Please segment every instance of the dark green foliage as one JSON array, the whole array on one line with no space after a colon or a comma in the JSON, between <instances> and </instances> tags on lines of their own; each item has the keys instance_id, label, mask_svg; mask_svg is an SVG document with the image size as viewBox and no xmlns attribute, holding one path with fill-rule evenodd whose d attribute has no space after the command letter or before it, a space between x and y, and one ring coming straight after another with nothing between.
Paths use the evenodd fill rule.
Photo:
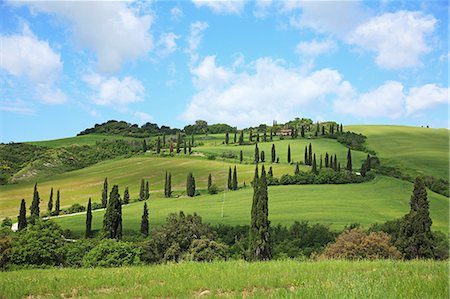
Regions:
<instances>
[{"instance_id":1,"label":"dark green foliage","mask_svg":"<svg viewBox=\"0 0 450 299\"><path fill-rule=\"evenodd\" d=\"M332 170L334 167L333 155L330 155L330 160L329 165Z\"/></svg>"},{"instance_id":2,"label":"dark green foliage","mask_svg":"<svg viewBox=\"0 0 450 299\"><path fill-rule=\"evenodd\" d=\"M187 143L185 138L183 146L183 152L185 156L187 153Z\"/></svg>"},{"instance_id":3,"label":"dark green foliage","mask_svg":"<svg viewBox=\"0 0 450 299\"><path fill-rule=\"evenodd\" d=\"M130 199L128 186L127 186L124 191L123 202L123 204L127 205L128 203L129 205L129 199Z\"/></svg>"},{"instance_id":4,"label":"dark green foliage","mask_svg":"<svg viewBox=\"0 0 450 299\"><path fill-rule=\"evenodd\" d=\"M291 130L291 137L293 140L296 136L296 131L293 127Z\"/></svg>"},{"instance_id":5,"label":"dark green foliage","mask_svg":"<svg viewBox=\"0 0 450 299\"><path fill-rule=\"evenodd\" d=\"M312 166L313 158L312 160L313 154L312 149L312 145L310 142L308 149L308 165Z\"/></svg>"},{"instance_id":6,"label":"dark green foliage","mask_svg":"<svg viewBox=\"0 0 450 299\"><path fill-rule=\"evenodd\" d=\"M0 228L1 226L2 228L5 227L11 229L11 228L13 224L12 219L8 217L5 217L2 221Z\"/></svg>"},{"instance_id":7,"label":"dark green foliage","mask_svg":"<svg viewBox=\"0 0 450 299\"><path fill-rule=\"evenodd\" d=\"M227 188L228 190L232 190L232 171L230 166L229 169L227 183Z\"/></svg>"},{"instance_id":8,"label":"dark green foliage","mask_svg":"<svg viewBox=\"0 0 450 299\"><path fill-rule=\"evenodd\" d=\"M243 152L244 151L240 150L240 154L239 159L241 164L243 161Z\"/></svg>"},{"instance_id":9,"label":"dark green foliage","mask_svg":"<svg viewBox=\"0 0 450 299\"><path fill-rule=\"evenodd\" d=\"M92 134L94 133L99 134L114 135L118 135L134 137L140 138L154 136L162 133L169 134L174 134L180 130L178 129L171 129L170 127L162 125L161 127L154 123L150 123L148 122L140 127L136 124L128 123L124 121L110 120L106 122L101 124L95 124L94 128L89 128L77 134L77 136L82 135Z\"/></svg>"},{"instance_id":10,"label":"dark green foliage","mask_svg":"<svg viewBox=\"0 0 450 299\"><path fill-rule=\"evenodd\" d=\"M176 152L177 154L180 153L181 149L180 150L181 146L181 142L182 140L181 135L178 131L177 135L176 146Z\"/></svg>"},{"instance_id":11,"label":"dark green foliage","mask_svg":"<svg viewBox=\"0 0 450 299\"><path fill-rule=\"evenodd\" d=\"M260 154L260 160L261 162L265 162L265 152L262 150Z\"/></svg>"},{"instance_id":12,"label":"dark green foliage","mask_svg":"<svg viewBox=\"0 0 450 299\"><path fill-rule=\"evenodd\" d=\"M309 157L308 153L308 149L306 145L305 147L304 158L304 164L306 165L310 164L308 162L308 157Z\"/></svg>"},{"instance_id":13,"label":"dark green foliage","mask_svg":"<svg viewBox=\"0 0 450 299\"><path fill-rule=\"evenodd\" d=\"M351 151L349 147L347 157L347 164L346 168L348 171L352 171L352 162Z\"/></svg>"},{"instance_id":14,"label":"dark green foliage","mask_svg":"<svg viewBox=\"0 0 450 299\"><path fill-rule=\"evenodd\" d=\"M20 210L18 218L18 230L22 230L23 229L27 226L26 211L26 204L25 199L22 199L21 202Z\"/></svg>"},{"instance_id":15,"label":"dark green foliage","mask_svg":"<svg viewBox=\"0 0 450 299\"><path fill-rule=\"evenodd\" d=\"M203 224L201 217L195 214L186 216L182 211L178 214L169 214L165 224L152 230L152 238L142 243L143 254L142 255L142 260L147 263L155 263L163 261L179 261L185 253L187 253L193 241L204 236L209 239L213 240L214 235L211 229L207 224Z\"/></svg>"},{"instance_id":16,"label":"dark green foliage","mask_svg":"<svg viewBox=\"0 0 450 299\"><path fill-rule=\"evenodd\" d=\"M334 135L337 136L337 140L337 141L341 143L354 150L363 151L368 151L366 147L365 148L364 143L367 137L361 134L357 134L353 132L344 132L346 133L341 133Z\"/></svg>"},{"instance_id":17,"label":"dark green foliage","mask_svg":"<svg viewBox=\"0 0 450 299\"><path fill-rule=\"evenodd\" d=\"M343 126L344 125L340 124L340 132L343 133Z\"/></svg>"},{"instance_id":18,"label":"dark green foliage","mask_svg":"<svg viewBox=\"0 0 450 299\"><path fill-rule=\"evenodd\" d=\"M260 158L259 157L259 150L257 142L255 145L254 161L254 163L257 163L255 164L259 163Z\"/></svg>"},{"instance_id":19,"label":"dark green foliage","mask_svg":"<svg viewBox=\"0 0 450 299\"><path fill-rule=\"evenodd\" d=\"M53 188L52 186L50 193L48 205L48 211L51 212L53 208Z\"/></svg>"},{"instance_id":20,"label":"dark green foliage","mask_svg":"<svg viewBox=\"0 0 450 299\"><path fill-rule=\"evenodd\" d=\"M229 142L229 134L228 131L225 135L225 144L227 144L228 146Z\"/></svg>"},{"instance_id":21,"label":"dark green foliage","mask_svg":"<svg viewBox=\"0 0 450 299\"><path fill-rule=\"evenodd\" d=\"M107 178L105 178L102 191L102 196L101 201L103 209L104 208L106 208L107 204L108 189L108 185Z\"/></svg>"},{"instance_id":22,"label":"dark green foliage","mask_svg":"<svg viewBox=\"0 0 450 299\"><path fill-rule=\"evenodd\" d=\"M145 139L143 141L143 150L144 154L148 149L147 146L147 143Z\"/></svg>"},{"instance_id":23,"label":"dark green foliage","mask_svg":"<svg viewBox=\"0 0 450 299\"><path fill-rule=\"evenodd\" d=\"M312 167L311 172L315 174L318 174L317 166L316 161L316 157L314 153L313 158Z\"/></svg>"},{"instance_id":24,"label":"dark green foliage","mask_svg":"<svg viewBox=\"0 0 450 299\"><path fill-rule=\"evenodd\" d=\"M92 211L91 198L89 198L87 207L86 220L85 238L92 238Z\"/></svg>"},{"instance_id":25,"label":"dark green foliage","mask_svg":"<svg viewBox=\"0 0 450 299\"><path fill-rule=\"evenodd\" d=\"M300 173L299 164L297 161L295 171L295 175L299 174Z\"/></svg>"},{"instance_id":26,"label":"dark green foliage","mask_svg":"<svg viewBox=\"0 0 450 299\"><path fill-rule=\"evenodd\" d=\"M141 179L140 189L139 196L139 201L144 201L145 199L146 194L145 193L145 184L144 179Z\"/></svg>"},{"instance_id":27,"label":"dark green foliage","mask_svg":"<svg viewBox=\"0 0 450 299\"><path fill-rule=\"evenodd\" d=\"M410 212L404 216L397 244L401 249L407 259L424 258L432 258L434 255L434 242L431 230L432 221L429 212L429 202L427 196L426 188L422 178L417 177L414 184L414 188L410 203Z\"/></svg>"},{"instance_id":28,"label":"dark green foliage","mask_svg":"<svg viewBox=\"0 0 450 299\"><path fill-rule=\"evenodd\" d=\"M274 140L273 139L273 132L271 128L270 130L270 141Z\"/></svg>"},{"instance_id":29,"label":"dark green foliage","mask_svg":"<svg viewBox=\"0 0 450 299\"><path fill-rule=\"evenodd\" d=\"M166 145L166 136L167 135L163 134L162 139L162 145L165 149Z\"/></svg>"},{"instance_id":30,"label":"dark green foliage","mask_svg":"<svg viewBox=\"0 0 450 299\"><path fill-rule=\"evenodd\" d=\"M195 184L195 179L192 173L190 172L189 172L187 177L186 186L186 192L187 196L191 197L195 196L196 185Z\"/></svg>"},{"instance_id":31,"label":"dark green foliage","mask_svg":"<svg viewBox=\"0 0 450 299\"><path fill-rule=\"evenodd\" d=\"M32 217L39 217L40 212L39 203L40 205L40 200L39 193L37 189L37 182L34 187L33 198L32 203L30 209L30 213Z\"/></svg>"},{"instance_id":32,"label":"dark green foliage","mask_svg":"<svg viewBox=\"0 0 450 299\"><path fill-rule=\"evenodd\" d=\"M290 144L288 144L287 157L287 162L290 163L291 163L291 153Z\"/></svg>"},{"instance_id":33,"label":"dark green foliage","mask_svg":"<svg viewBox=\"0 0 450 299\"><path fill-rule=\"evenodd\" d=\"M278 184L283 185L306 184L341 184L356 183L360 183L372 180L374 177L374 175L369 173L364 177L351 173L347 171L343 172L336 172L330 169L324 168L323 169L316 172L318 173L300 171L299 175L292 175L286 174L282 175L280 179ZM277 183L272 180L271 185L277 185Z\"/></svg>"},{"instance_id":34,"label":"dark green foliage","mask_svg":"<svg viewBox=\"0 0 450 299\"><path fill-rule=\"evenodd\" d=\"M83 257L82 264L85 267L116 267L136 265L140 265L140 258L141 252L140 248L136 248L133 244L129 242L117 241L105 239L92 249Z\"/></svg>"},{"instance_id":35,"label":"dark green foliage","mask_svg":"<svg viewBox=\"0 0 450 299\"><path fill-rule=\"evenodd\" d=\"M114 185L110 194L108 205L106 211L104 215L103 226L103 231L106 238L115 239L121 240L122 236L122 213L121 202L118 187L117 185Z\"/></svg>"},{"instance_id":36,"label":"dark green foliage","mask_svg":"<svg viewBox=\"0 0 450 299\"><path fill-rule=\"evenodd\" d=\"M78 239L77 242L66 242L64 245L65 253L65 257L64 266L67 267L79 268L82 267L82 261L85 255L96 246L97 241L92 239Z\"/></svg>"},{"instance_id":37,"label":"dark green foliage","mask_svg":"<svg viewBox=\"0 0 450 299\"><path fill-rule=\"evenodd\" d=\"M304 138L305 136L305 130L304 126L301 126L301 137Z\"/></svg>"},{"instance_id":38,"label":"dark green foliage","mask_svg":"<svg viewBox=\"0 0 450 299\"><path fill-rule=\"evenodd\" d=\"M325 135L325 126L322 126L322 135Z\"/></svg>"},{"instance_id":39,"label":"dark green foliage","mask_svg":"<svg viewBox=\"0 0 450 299\"><path fill-rule=\"evenodd\" d=\"M338 161L337 163L337 157L335 153L334 157L334 161L333 168L336 172L338 167L337 165Z\"/></svg>"},{"instance_id":40,"label":"dark green foliage","mask_svg":"<svg viewBox=\"0 0 450 299\"><path fill-rule=\"evenodd\" d=\"M228 246L219 242L214 241L209 239L205 237L200 237L202 238L193 240L186 255L185 255L184 259L191 261L202 262L211 262L217 260L226 260L228 256L229 252Z\"/></svg>"},{"instance_id":41,"label":"dark green foliage","mask_svg":"<svg viewBox=\"0 0 450 299\"><path fill-rule=\"evenodd\" d=\"M86 211L86 208L83 206L77 203L75 203L68 208L64 210L60 210L65 214L70 214L82 212Z\"/></svg>"},{"instance_id":42,"label":"dark green foliage","mask_svg":"<svg viewBox=\"0 0 450 299\"><path fill-rule=\"evenodd\" d=\"M256 141L259 142L260 142L260 136L259 132L257 132L257 136Z\"/></svg>"},{"instance_id":43,"label":"dark green foliage","mask_svg":"<svg viewBox=\"0 0 450 299\"><path fill-rule=\"evenodd\" d=\"M251 129L250 128L249 135L249 141L252 142L253 142L253 133Z\"/></svg>"},{"instance_id":44,"label":"dark green foliage","mask_svg":"<svg viewBox=\"0 0 450 299\"><path fill-rule=\"evenodd\" d=\"M13 244L13 248L11 258L11 263L18 265L51 265L55 266L63 263L65 254L64 249L64 239L62 229L54 222L50 220L45 221L37 220L34 225L30 225L19 233Z\"/></svg>"},{"instance_id":45,"label":"dark green foliage","mask_svg":"<svg viewBox=\"0 0 450 299\"><path fill-rule=\"evenodd\" d=\"M61 210L60 207L60 191L59 188L57 191L57 195L55 205L55 209L54 213L55 215L59 215Z\"/></svg>"},{"instance_id":46,"label":"dark green foliage","mask_svg":"<svg viewBox=\"0 0 450 299\"><path fill-rule=\"evenodd\" d=\"M149 183L150 182L146 181L145 188L145 200L148 200L150 196L149 187Z\"/></svg>"},{"instance_id":47,"label":"dark green foliage","mask_svg":"<svg viewBox=\"0 0 450 299\"><path fill-rule=\"evenodd\" d=\"M266 142L267 142L267 133L265 130L263 133L263 141Z\"/></svg>"},{"instance_id":48,"label":"dark green foliage","mask_svg":"<svg viewBox=\"0 0 450 299\"><path fill-rule=\"evenodd\" d=\"M155 149L157 154L159 154L161 150L161 138L158 136L156 144L156 149Z\"/></svg>"},{"instance_id":49,"label":"dark green foliage","mask_svg":"<svg viewBox=\"0 0 450 299\"><path fill-rule=\"evenodd\" d=\"M239 141L239 145L242 145L244 142L244 132L243 129L240 133Z\"/></svg>"},{"instance_id":50,"label":"dark green foliage","mask_svg":"<svg viewBox=\"0 0 450 299\"><path fill-rule=\"evenodd\" d=\"M190 155L192 152L192 144L190 141L188 145L188 151Z\"/></svg>"},{"instance_id":51,"label":"dark green foliage","mask_svg":"<svg viewBox=\"0 0 450 299\"><path fill-rule=\"evenodd\" d=\"M172 191L171 190L171 173L166 171L165 180L165 186L164 193L166 198L170 198L171 196Z\"/></svg>"},{"instance_id":52,"label":"dark green foliage","mask_svg":"<svg viewBox=\"0 0 450 299\"><path fill-rule=\"evenodd\" d=\"M323 162L322 155L320 155L320 164L319 169L322 169L323 167Z\"/></svg>"},{"instance_id":53,"label":"dark green foliage","mask_svg":"<svg viewBox=\"0 0 450 299\"><path fill-rule=\"evenodd\" d=\"M273 170L271 165L268 172L268 177L273 177Z\"/></svg>"},{"instance_id":54,"label":"dark green foliage","mask_svg":"<svg viewBox=\"0 0 450 299\"><path fill-rule=\"evenodd\" d=\"M232 185L232 190L238 190L237 172L236 166L234 166L233 174Z\"/></svg>"},{"instance_id":55,"label":"dark green foliage","mask_svg":"<svg viewBox=\"0 0 450 299\"><path fill-rule=\"evenodd\" d=\"M236 144L237 142L237 134L235 131L234 136L234 142L232 143Z\"/></svg>"},{"instance_id":56,"label":"dark green foliage","mask_svg":"<svg viewBox=\"0 0 450 299\"><path fill-rule=\"evenodd\" d=\"M147 237L149 234L149 227L148 210L147 204L145 201L143 209L143 213L141 221L141 225L140 230L141 234L142 234Z\"/></svg>"},{"instance_id":57,"label":"dark green foliage","mask_svg":"<svg viewBox=\"0 0 450 299\"><path fill-rule=\"evenodd\" d=\"M212 184L212 179L211 172L208 176L208 182L207 186L208 192L210 191Z\"/></svg>"},{"instance_id":58,"label":"dark green foliage","mask_svg":"<svg viewBox=\"0 0 450 299\"><path fill-rule=\"evenodd\" d=\"M276 151L275 144L272 144L271 153L271 161L273 164L276 160Z\"/></svg>"}]
</instances>

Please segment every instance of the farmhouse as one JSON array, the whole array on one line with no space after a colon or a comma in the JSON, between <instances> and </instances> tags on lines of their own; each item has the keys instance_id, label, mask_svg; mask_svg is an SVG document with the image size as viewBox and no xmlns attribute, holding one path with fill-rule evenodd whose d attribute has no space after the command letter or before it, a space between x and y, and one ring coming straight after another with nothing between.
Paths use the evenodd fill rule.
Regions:
<instances>
[{"instance_id":1,"label":"farmhouse","mask_svg":"<svg viewBox=\"0 0 450 299\"><path fill-rule=\"evenodd\" d=\"M291 136L292 134L292 129L284 128L285 129L281 129L277 134L277 135L284 136Z\"/></svg>"}]
</instances>

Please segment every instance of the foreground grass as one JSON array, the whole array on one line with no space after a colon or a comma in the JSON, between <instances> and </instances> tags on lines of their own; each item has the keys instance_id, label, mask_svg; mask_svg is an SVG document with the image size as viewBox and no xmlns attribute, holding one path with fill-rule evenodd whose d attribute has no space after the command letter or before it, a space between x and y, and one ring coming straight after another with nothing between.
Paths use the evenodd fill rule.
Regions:
<instances>
[{"instance_id":1,"label":"foreground grass","mask_svg":"<svg viewBox=\"0 0 450 299\"><path fill-rule=\"evenodd\" d=\"M6 298L31 298L74 297L107 298L197 297L201 296L238 298L245 297L265 298L269 297L280 298L286 297L307 298L448 298L448 262L424 261L360 261L356 262L340 261L298 262L292 260L257 263L248 263L240 261L205 263L187 263L105 269L64 269L24 270L0 273L0 295Z\"/></svg>"},{"instance_id":2,"label":"foreground grass","mask_svg":"<svg viewBox=\"0 0 450 299\"><path fill-rule=\"evenodd\" d=\"M346 225L353 223L361 223L365 228L376 222L380 223L400 217L409 212L409 202L413 187L411 183L387 177L378 177L373 181L360 184L336 185L313 185L273 186L269 187L269 215L272 225L282 224L289 225L296 221L308 220L313 223L320 223L329 225L334 229L341 229ZM197 213L202 216L203 220L212 224L244 225L250 223L250 213L253 190L250 186L242 190L223 193L215 195L205 195L192 198L185 197L175 198L152 198L148 200L150 228L164 223L168 213L176 213L182 210L186 213ZM430 203L430 212L433 222L432 230L439 230L448 233L449 228L448 221L449 199L443 196L429 191L428 196ZM123 207L123 231L139 231L144 202L138 202ZM53 219L65 229L69 229L79 236L84 235L85 225L85 214ZM104 211L94 211L92 226L94 230L101 230Z\"/></svg>"},{"instance_id":3,"label":"foreground grass","mask_svg":"<svg viewBox=\"0 0 450 299\"><path fill-rule=\"evenodd\" d=\"M402 169L413 176L420 175L431 175L449 180L449 130L445 129L437 129L400 126L385 126L381 125L365 126L347 126L346 129L364 134L368 137L366 142L368 147L376 151L383 164L398 167Z\"/></svg>"}]
</instances>

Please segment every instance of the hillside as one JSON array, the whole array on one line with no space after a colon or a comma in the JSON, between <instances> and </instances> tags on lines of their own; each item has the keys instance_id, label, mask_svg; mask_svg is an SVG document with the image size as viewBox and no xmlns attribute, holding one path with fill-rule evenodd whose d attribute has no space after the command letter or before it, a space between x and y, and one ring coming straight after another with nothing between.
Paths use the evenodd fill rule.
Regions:
<instances>
[{"instance_id":1,"label":"hillside","mask_svg":"<svg viewBox=\"0 0 450 299\"><path fill-rule=\"evenodd\" d=\"M98 142L104 141L121 140L137 141L142 142L142 140L138 138L119 136L115 135L95 134L87 134L89 135L84 135L72 137L51 140L39 141L34 141L24 142L24 143L33 145L46 147L53 148L66 147L75 146L90 145L94 145Z\"/></svg>"}]
</instances>

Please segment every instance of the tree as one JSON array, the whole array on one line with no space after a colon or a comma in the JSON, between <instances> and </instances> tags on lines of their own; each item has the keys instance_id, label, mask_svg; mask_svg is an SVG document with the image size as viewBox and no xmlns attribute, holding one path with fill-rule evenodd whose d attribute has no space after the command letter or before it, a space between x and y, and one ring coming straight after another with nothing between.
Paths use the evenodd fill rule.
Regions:
<instances>
[{"instance_id":1,"label":"tree","mask_svg":"<svg viewBox=\"0 0 450 299\"><path fill-rule=\"evenodd\" d=\"M273 170L271 165L268 172L268 176L270 177L273 177Z\"/></svg>"},{"instance_id":2,"label":"tree","mask_svg":"<svg viewBox=\"0 0 450 299\"><path fill-rule=\"evenodd\" d=\"M166 143L166 136L167 135L163 134L162 139L162 145L165 149Z\"/></svg>"},{"instance_id":3,"label":"tree","mask_svg":"<svg viewBox=\"0 0 450 299\"><path fill-rule=\"evenodd\" d=\"M333 170L334 164L333 159L333 155L330 155L330 165L329 163L330 168L332 168Z\"/></svg>"},{"instance_id":4,"label":"tree","mask_svg":"<svg viewBox=\"0 0 450 299\"><path fill-rule=\"evenodd\" d=\"M276 151L275 146L276 145L272 144L271 155L271 162L274 163L276 159Z\"/></svg>"},{"instance_id":5,"label":"tree","mask_svg":"<svg viewBox=\"0 0 450 299\"><path fill-rule=\"evenodd\" d=\"M25 199L22 199L21 201L20 210L18 218L18 230L22 230L23 229L27 226L26 211L26 204Z\"/></svg>"},{"instance_id":6,"label":"tree","mask_svg":"<svg viewBox=\"0 0 450 299\"><path fill-rule=\"evenodd\" d=\"M347 157L347 165L346 169L349 171L352 171L352 162L351 151L349 147Z\"/></svg>"},{"instance_id":7,"label":"tree","mask_svg":"<svg viewBox=\"0 0 450 299\"><path fill-rule=\"evenodd\" d=\"M261 162L265 162L265 152L262 150L260 154L260 158Z\"/></svg>"},{"instance_id":8,"label":"tree","mask_svg":"<svg viewBox=\"0 0 450 299\"><path fill-rule=\"evenodd\" d=\"M177 135L176 150L177 155L179 152L180 154L181 148L180 150L181 146L181 135L178 131Z\"/></svg>"},{"instance_id":9,"label":"tree","mask_svg":"<svg viewBox=\"0 0 450 299\"><path fill-rule=\"evenodd\" d=\"M233 174L232 185L232 190L238 190L237 172L236 166L234 166Z\"/></svg>"},{"instance_id":10,"label":"tree","mask_svg":"<svg viewBox=\"0 0 450 299\"><path fill-rule=\"evenodd\" d=\"M106 176L104 182L103 186L102 195L102 201L101 199L102 204L102 208L106 208L107 204L108 188L108 183L107 178Z\"/></svg>"},{"instance_id":11,"label":"tree","mask_svg":"<svg viewBox=\"0 0 450 299\"><path fill-rule=\"evenodd\" d=\"M308 153L308 149L306 145L305 147L304 158L304 164L306 165L310 164L308 162L308 157L309 157Z\"/></svg>"},{"instance_id":12,"label":"tree","mask_svg":"<svg viewBox=\"0 0 450 299\"><path fill-rule=\"evenodd\" d=\"M53 188L52 186L50 193L48 205L48 212L51 212L53 208Z\"/></svg>"},{"instance_id":13,"label":"tree","mask_svg":"<svg viewBox=\"0 0 450 299\"><path fill-rule=\"evenodd\" d=\"M244 142L244 132L245 131L241 130L239 140L239 145L242 145Z\"/></svg>"},{"instance_id":14,"label":"tree","mask_svg":"<svg viewBox=\"0 0 450 299\"><path fill-rule=\"evenodd\" d=\"M89 198L87 207L86 220L85 238L91 238L92 236L92 213L91 198Z\"/></svg>"},{"instance_id":15,"label":"tree","mask_svg":"<svg viewBox=\"0 0 450 299\"><path fill-rule=\"evenodd\" d=\"M322 126L322 135L325 135L325 126Z\"/></svg>"},{"instance_id":16,"label":"tree","mask_svg":"<svg viewBox=\"0 0 450 299\"><path fill-rule=\"evenodd\" d=\"M232 171L230 166L229 168L228 177L227 184L227 188L228 190L232 190Z\"/></svg>"},{"instance_id":17,"label":"tree","mask_svg":"<svg viewBox=\"0 0 450 299\"><path fill-rule=\"evenodd\" d=\"M335 153L334 158L334 165L333 169L336 171L337 171L337 157Z\"/></svg>"},{"instance_id":18,"label":"tree","mask_svg":"<svg viewBox=\"0 0 450 299\"><path fill-rule=\"evenodd\" d=\"M149 225L148 212L147 203L145 202L144 204L143 213L142 217L141 222L140 232L145 236L147 237L149 234Z\"/></svg>"},{"instance_id":19,"label":"tree","mask_svg":"<svg viewBox=\"0 0 450 299\"><path fill-rule=\"evenodd\" d=\"M291 161L291 153L290 144L288 144L287 157L287 161L290 165Z\"/></svg>"},{"instance_id":20,"label":"tree","mask_svg":"<svg viewBox=\"0 0 450 299\"><path fill-rule=\"evenodd\" d=\"M192 173L190 171L187 177L186 190L187 195L190 197L196 196L195 195L195 187L196 189L195 183L195 179Z\"/></svg>"},{"instance_id":21,"label":"tree","mask_svg":"<svg viewBox=\"0 0 450 299\"><path fill-rule=\"evenodd\" d=\"M429 212L429 202L427 197L427 193L424 181L420 176L415 179L413 193L410 200L410 212L404 216L402 221L397 245L402 251L407 259L426 258L430 258L434 257L434 252L435 244L431 230L432 221Z\"/></svg>"},{"instance_id":22,"label":"tree","mask_svg":"<svg viewBox=\"0 0 450 299\"><path fill-rule=\"evenodd\" d=\"M194 146L194 134L192 134L191 137L191 145Z\"/></svg>"},{"instance_id":23,"label":"tree","mask_svg":"<svg viewBox=\"0 0 450 299\"><path fill-rule=\"evenodd\" d=\"M146 141L144 138L143 143L143 152L145 153L147 150L147 148L148 150Z\"/></svg>"},{"instance_id":24,"label":"tree","mask_svg":"<svg viewBox=\"0 0 450 299\"><path fill-rule=\"evenodd\" d=\"M237 142L237 134L235 131L234 136L234 142L232 143L236 144Z\"/></svg>"},{"instance_id":25,"label":"tree","mask_svg":"<svg viewBox=\"0 0 450 299\"><path fill-rule=\"evenodd\" d=\"M260 136L259 132L257 132L257 136L256 141L259 142L260 142Z\"/></svg>"},{"instance_id":26,"label":"tree","mask_svg":"<svg viewBox=\"0 0 450 299\"><path fill-rule=\"evenodd\" d=\"M312 150L312 145L310 142L308 152L308 161L309 163L307 164L311 166L312 164L313 153Z\"/></svg>"},{"instance_id":27,"label":"tree","mask_svg":"<svg viewBox=\"0 0 450 299\"><path fill-rule=\"evenodd\" d=\"M323 162L322 155L320 155L320 164L319 169L322 169L323 167Z\"/></svg>"},{"instance_id":28,"label":"tree","mask_svg":"<svg viewBox=\"0 0 450 299\"><path fill-rule=\"evenodd\" d=\"M263 141L266 142L267 142L267 133L265 130L263 133Z\"/></svg>"},{"instance_id":29,"label":"tree","mask_svg":"<svg viewBox=\"0 0 450 299\"><path fill-rule=\"evenodd\" d=\"M190 141L188 145L188 151L190 155L192 152L192 145Z\"/></svg>"},{"instance_id":30,"label":"tree","mask_svg":"<svg viewBox=\"0 0 450 299\"><path fill-rule=\"evenodd\" d=\"M129 205L129 191L128 186L127 186L124 191L123 202L123 204L127 205L128 203Z\"/></svg>"},{"instance_id":31,"label":"tree","mask_svg":"<svg viewBox=\"0 0 450 299\"><path fill-rule=\"evenodd\" d=\"M326 151L325 158L325 168L328 168L329 166L329 156L327 152Z\"/></svg>"},{"instance_id":32,"label":"tree","mask_svg":"<svg viewBox=\"0 0 450 299\"><path fill-rule=\"evenodd\" d=\"M38 217L39 217L40 212L39 203L40 205L40 200L39 193L37 189L37 182L34 187L33 199L32 202L31 206L30 211L31 216Z\"/></svg>"},{"instance_id":33,"label":"tree","mask_svg":"<svg viewBox=\"0 0 450 299\"><path fill-rule=\"evenodd\" d=\"M122 213L121 204L118 186L114 185L110 193L110 197L106 211L104 215L103 226L103 231L106 238L115 239L121 240L122 236Z\"/></svg>"},{"instance_id":34,"label":"tree","mask_svg":"<svg viewBox=\"0 0 450 299\"><path fill-rule=\"evenodd\" d=\"M249 141L252 142L253 140L253 133L251 129L250 128L249 135Z\"/></svg>"},{"instance_id":35,"label":"tree","mask_svg":"<svg viewBox=\"0 0 450 299\"><path fill-rule=\"evenodd\" d=\"M156 144L156 153L159 154L160 154L161 146L161 138L158 136Z\"/></svg>"},{"instance_id":36,"label":"tree","mask_svg":"<svg viewBox=\"0 0 450 299\"><path fill-rule=\"evenodd\" d=\"M340 127L340 132L343 133L343 126L341 122Z\"/></svg>"},{"instance_id":37,"label":"tree","mask_svg":"<svg viewBox=\"0 0 450 299\"><path fill-rule=\"evenodd\" d=\"M319 173L318 172L317 170L316 157L314 153L313 158L312 167L311 172L315 174Z\"/></svg>"},{"instance_id":38,"label":"tree","mask_svg":"<svg viewBox=\"0 0 450 299\"><path fill-rule=\"evenodd\" d=\"M150 196L149 189L149 183L150 182L146 181L145 188L145 200L148 200Z\"/></svg>"},{"instance_id":39,"label":"tree","mask_svg":"<svg viewBox=\"0 0 450 299\"><path fill-rule=\"evenodd\" d=\"M291 130L291 137L293 140L296 136L296 131L293 127Z\"/></svg>"},{"instance_id":40,"label":"tree","mask_svg":"<svg viewBox=\"0 0 450 299\"><path fill-rule=\"evenodd\" d=\"M165 196L166 198L170 198L171 196L171 173L166 171L165 182Z\"/></svg>"},{"instance_id":41,"label":"tree","mask_svg":"<svg viewBox=\"0 0 450 299\"><path fill-rule=\"evenodd\" d=\"M55 215L59 215L60 213L60 191L58 188L57 193L57 194L55 206Z\"/></svg>"},{"instance_id":42,"label":"tree","mask_svg":"<svg viewBox=\"0 0 450 299\"><path fill-rule=\"evenodd\" d=\"M207 189L208 187L208 191L209 193L212 186L212 179L211 172L208 176L208 183L207 187L208 185Z\"/></svg>"},{"instance_id":43,"label":"tree","mask_svg":"<svg viewBox=\"0 0 450 299\"><path fill-rule=\"evenodd\" d=\"M244 151L240 150L240 163L244 162L243 161L243 152Z\"/></svg>"},{"instance_id":44,"label":"tree","mask_svg":"<svg viewBox=\"0 0 450 299\"><path fill-rule=\"evenodd\" d=\"M225 144L227 144L228 146L229 142L229 134L230 133L226 132L225 137Z\"/></svg>"},{"instance_id":45,"label":"tree","mask_svg":"<svg viewBox=\"0 0 450 299\"><path fill-rule=\"evenodd\" d=\"M297 161L295 171L295 175L298 175L300 173L299 166L298 162Z\"/></svg>"},{"instance_id":46,"label":"tree","mask_svg":"<svg viewBox=\"0 0 450 299\"><path fill-rule=\"evenodd\" d=\"M370 154L368 154L366 160L367 166L366 164L367 170L368 171L372 170L371 169L371 159Z\"/></svg>"},{"instance_id":47,"label":"tree","mask_svg":"<svg viewBox=\"0 0 450 299\"><path fill-rule=\"evenodd\" d=\"M172 142L170 142L169 147L169 151L170 155L172 155L174 150L174 147Z\"/></svg>"},{"instance_id":48,"label":"tree","mask_svg":"<svg viewBox=\"0 0 450 299\"><path fill-rule=\"evenodd\" d=\"M274 140L273 139L273 131L274 130L270 129L270 141Z\"/></svg>"},{"instance_id":49,"label":"tree","mask_svg":"<svg viewBox=\"0 0 450 299\"><path fill-rule=\"evenodd\" d=\"M185 156L187 153L187 143L185 138L183 146L183 152Z\"/></svg>"},{"instance_id":50,"label":"tree","mask_svg":"<svg viewBox=\"0 0 450 299\"><path fill-rule=\"evenodd\" d=\"M144 201L145 199L146 194L145 191L145 186L144 179L141 179L140 190L139 197L139 201Z\"/></svg>"},{"instance_id":51,"label":"tree","mask_svg":"<svg viewBox=\"0 0 450 299\"><path fill-rule=\"evenodd\" d=\"M257 142L255 145L254 161L254 163L257 163L255 164L259 163L259 150Z\"/></svg>"}]
</instances>

